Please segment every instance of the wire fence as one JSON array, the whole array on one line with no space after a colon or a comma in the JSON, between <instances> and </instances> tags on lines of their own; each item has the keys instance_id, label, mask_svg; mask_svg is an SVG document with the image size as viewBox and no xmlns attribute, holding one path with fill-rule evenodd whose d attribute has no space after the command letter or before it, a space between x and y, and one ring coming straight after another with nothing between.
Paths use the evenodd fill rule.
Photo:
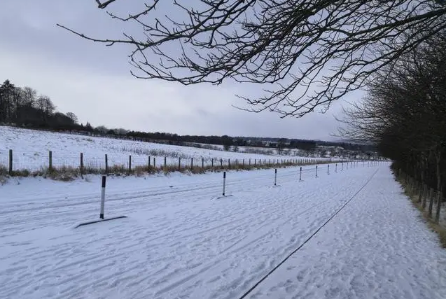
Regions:
<instances>
[{"instance_id":1,"label":"wire fence","mask_svg":"<svg viewBox=\"0 0 446 299\"><path fill-rule=\"evenodd\" d=\"M130 155L123 153L101 154L80 153L78 154L68 154L50 151L45 152L5 150L0 150L0 167L5 169L11 174L22 170L30 171L55 170L63 168L70 168L84 170L94 170L97 172L105 173L112 169L124 169L131 171L138 168L179 170L199 168L221 168L227 169L249 167L258 167L267 166L274 167L328 163L342 160L340 159L326 159L293 158L288 159L284 158L243 158L235 159L225 158L205 157L193 158L195 157L173 156L148 155L141 153L137 153Z\"/></svg>"}]
</instances>

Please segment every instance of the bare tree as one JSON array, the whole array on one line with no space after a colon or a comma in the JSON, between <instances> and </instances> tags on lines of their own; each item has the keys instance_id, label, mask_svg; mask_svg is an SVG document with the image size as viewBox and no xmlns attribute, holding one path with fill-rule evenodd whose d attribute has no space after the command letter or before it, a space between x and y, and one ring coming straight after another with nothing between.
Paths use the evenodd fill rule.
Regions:
<instances>
[{"instance_id":1,"label":"bare tree","mask_svg":"<svg viewBox=\"0 0 446 299\"><path fill-rule=\"evenodd\" d=\"M31 107L35 105L35 102L37 98L37 91L30 87L24 87L23 89L22 87L21 94L22 92L23 105Z\"/></svg>"},{"instance_id":2,"label":"bare tree","mask_svg":"<svg viewBox=\"0 0 446 299\"><path fill-rule=\"evenodd\" d=\"M70 112L66 113L66 116L70 118L73 122L75 124L79 123L78 122L78 118L73 112Z\"/></svg>"},{"instance_id":3,"label":"bare tree","mask_svg":"<svg viewBox=\"0 0 446 299\"><path fill-rule=\"evenodd\" d=\"M228 79L244 83L261 84L265 91L261 97L242 97L249 106L241 109L257 112L267 110L277 112L283 117L300 117L320 107L324 111L329 108L330 103L363 86L374 73L416 47L422 42L446 27L445 17L446 9L445 1L425 0L400 0L386 1L342 0L338 1L324 0L202 0L198 1L158 0L147 0L138 12L130 12L125 15L111 11L106 11L112 19L122 23L124 33L123 38L92 37L62 25L58 25L84 38L111 46L120 44L134 47L130 54L131 72L136 78L175 81L187 85L206 82L220 84ZM117 7L123 0L96 1L100 9ZM128 3L120 8L130 10Z\"/></svg>"},{"instance_id":4,"label":"bare tree","mask_svg":"<svg viewBox=\"0 0 446 299\"><path fill-rule=\"evenodd\" d=\"M48 96L45 96L43 95L38 97L35 104L37 109L38 109L43 112L43 113L45 116L49 116L55 112L56 107Z\"/></svg>"},{"instance_id":5,"label":"bare tree","mask_svg":"<svg viewBox=\"0 0 446 299\"><path fill-rule=\"evenodd\" d=\"M446 75L444 71L446 67L446 55L444 51L446 44L446 34L443 32L423 44L417 49L402 57L391 67L386 68L385 72L379 72L375 82L370 84L368 94L361 104L354 104L353 108L345 110L346 118L341 120L347 125L343 131L347 136L359 139L367 139L377 142L381 153L394 160L398 169L411 176L418 186L420 202L426 183L437 190L437 207L434 220L439 221L443 190L445 186L443 179L446 174L446 161L444 157L446 153ZM433 197L430 197L428 212L430 217L433 213Z\"/></svg>"}]
</instances>

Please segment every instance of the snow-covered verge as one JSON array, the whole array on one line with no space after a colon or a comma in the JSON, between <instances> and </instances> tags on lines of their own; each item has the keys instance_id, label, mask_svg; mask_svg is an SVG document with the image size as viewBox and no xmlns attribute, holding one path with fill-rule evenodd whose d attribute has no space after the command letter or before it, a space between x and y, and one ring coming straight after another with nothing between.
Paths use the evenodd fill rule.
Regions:
<instances>
[{"instance_id":1,"label":"snow-covered verge","mask_svg":"<svg viewBox=\"0 0 446 299\"><path fill-rule=\"evenodd\" d=\"M221 173L190 176L175 174L170 177L110 178L107 189L106 217L125 215L129 218L75 228L76 224L99 217L99 181L93 176L91 182L79 181L65 183L33 179L19 179L17 184L10 183L0 188L0 298L225 298L229 299L248 298L446 298L446 252L440 248L436 235L429 231L392 176L388 164L371 167L357 167L335 173L320 172L316 179L313 167L305 167L302 183L298 181L298 168L279 169L277 187L273 186L274 175L271 170L228 173L227 197L221 198Z\"/></svg>"},{"instance_id":2,"label":"snow-covered verge","mask_svg":"<svg viewBox=\"0 0 446 299\"><path fill-rule=\"evenodd\" d=\"M267 155L213 150L201 148L177 146L126 140L86 136L82 135L58 133L23 129L14 127L0 126L0 166L9 166L9 150L13 150L13 169L24 169L35 171L49 166L49 151L52 151L52 166L56 168L63 166L80 167L80 156L82 152L85 167L100 169L105 169L105 154L107 154L109 166L122 165L128 168L130 154L132 158L132 166L148 166L148 156L152 159L151 163L153 167L153 157L157 166L163 165L165 156L167 165L177 166L180 162L183 168L191 165L191 159L194 159L195 166L203 163L208 166L212 164L212 158L216 166L222 161L227 166L229 158L234 163L237 159L239 164L244 163L253 163L257 160L261 160L265 163L275 161L282 161L301 158L296 156ZM317 158L321 161L329 159L323 158ZM304 158L308 160L313 158Z\"/></svg>"}]
</instances>

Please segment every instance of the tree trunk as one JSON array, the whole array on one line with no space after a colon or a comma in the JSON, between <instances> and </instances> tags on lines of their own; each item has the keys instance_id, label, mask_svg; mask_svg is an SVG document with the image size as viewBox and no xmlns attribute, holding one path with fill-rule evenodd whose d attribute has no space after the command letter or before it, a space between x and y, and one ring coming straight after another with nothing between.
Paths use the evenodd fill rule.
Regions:
<instances>
[{"instance_id":1,"label":"tree trunk","mask_svg":"<svg viewBox=\"0 0 446 299\"><path fill-rule=\"evenodd\" d=\"M441 150L438 150L436 154L436 166L437 186L437 206L435 220L438 224L440 217L440 213L442 197L441 178L441 170L440 166L441 158Z\"/></svg>"},{"instance_id":2,"label":"tree trunk","mask_svg":"<svg viewBox=\"0 0 446 299\"><path fill-rule=\"evenodd\" d=\"M425 209L427 204L428 190L428 189L425 183L423 183L422 194L423 194L422 199L422 208L424 212Z\"/></svg>"},{"instance_id":3,"label":"tree trunk","mask_svg":"<svg viewBox=\"0 0 446 299\"><path fill-rule=\"evenodd\" d=\"M423 166L424 166L423 160L421 160L420 165L420 178L418 194L419 194L418 198L418 202L421 204L424 191L424 170Z\"/></svg>"},{"instance_id":4,"label":"tree trunk","mask_svg":"<svg viewBox=\"0 0 446 299\"><path fill-rule=\"evenodd\" d=\"M440 215L442 200L443 196L441 188L440 190L437 194L437 203L435 219L436 223L439 223L440 221Z\"/></svg>"},{"instance_id":5,"label":"tree trunk","mask_svg":"<svg viewBox=\"0 0 446 299\"><path fill-rule=\"evenodd\" d=\"M434 195L435 193L432 187L431 189L430 187L429 200L428 215L431 219L432 217L433 206L434 200Z\"/></svg>"}]
</instances>

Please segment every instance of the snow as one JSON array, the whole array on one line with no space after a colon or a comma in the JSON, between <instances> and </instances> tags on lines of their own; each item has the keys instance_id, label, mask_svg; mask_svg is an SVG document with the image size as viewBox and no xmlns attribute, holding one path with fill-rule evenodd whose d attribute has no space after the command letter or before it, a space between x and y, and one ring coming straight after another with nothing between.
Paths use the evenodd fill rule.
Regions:
<instances>
[{"instance_id":1,"label":"snow","mask_svg":"<svg viewBox=\"0 0 446 299\"><path fill-rule=\"evenodd\" d=\"M107 184L105 217L125 215L129 218L74 228L81 222L98 219L100 190L99 177L65 183L33 178L18 179L0 187L0 298L232 298L239 298L277 266L282 264L244 298L446 298L446 252L440 248L436 235L428 230L397 183L393 179L387 164L369 167L360 165L328 174L320 168L317 179L314 166L304 168L303 181L299 182L298 168L278 169L278 186L274 186L274 170L231 172L227 173L227 197L222 197L222 174L218 173L191 176L180 174L134 178L109 178Z\"/></svg>"},{"instance_id":2,"label":"snow","mask_svg":"<svg viewBox=\"0 0 446 299\"><path fill-rule=\"evenodd\" d=\"M48 152L52 151L53 167L64 166L78 167L80 163L80 153L84 154L84 163L86 167L105 169L105 154L108 154L108 165L124 165L128 167L129 155L132 155L132 166L146 166L148 162L148 157L155 158L158 166L164 163L164 157L167 157L166 161L168 165L178 165L180 157L182 167L191 165L190 159L193 158L195 165L200 165L203 158L205 165L211 165L213 159L216 166L222 158L225 165L230 158L233 164L236 159L241 163L244 158L246 163L251 159L271 160L275 159L283 160L301 158L296 156L252 154L248 153L232 152L190 147L168 145L127 140L96 137L73 134L66 134L43 131L38 131L4 126L0 126L0 165L6 166L9 162L8 157L8 151L12 148L14 156L14 169L26 169L34 171L48 166ZM317 158L322 161L325 158Z\"/></svg>"}]
</instances>

